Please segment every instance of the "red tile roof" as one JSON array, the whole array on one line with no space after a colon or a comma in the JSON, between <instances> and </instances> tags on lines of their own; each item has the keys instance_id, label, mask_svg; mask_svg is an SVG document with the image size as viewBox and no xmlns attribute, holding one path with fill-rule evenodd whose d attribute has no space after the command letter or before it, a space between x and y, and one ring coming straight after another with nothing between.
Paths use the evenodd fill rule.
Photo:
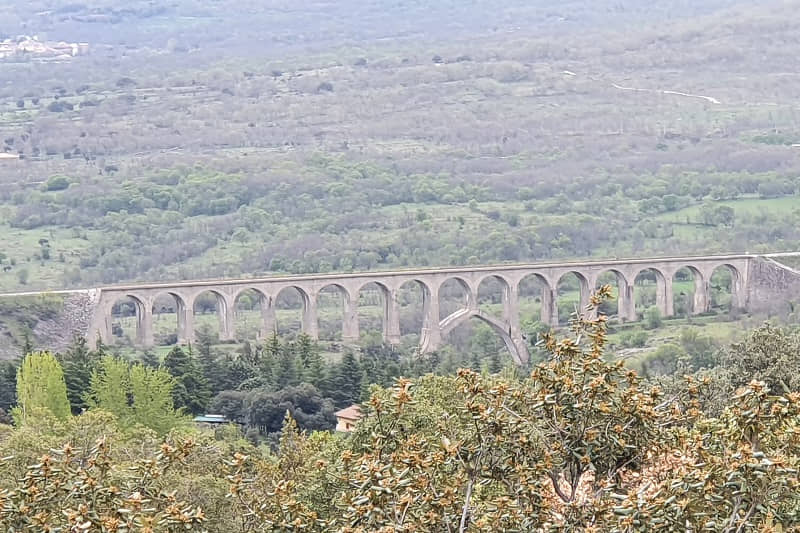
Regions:
<instances>
[{"instance_id":1,"label":"red tile roof","mask_svg":"<svg viewBox=\"0 0 800 533\"><path fill-rule=\"evenodd\" d=\"M362 418L361 410L359 405L355 404L336 412L335 415L338 418L343 418L349 420L358 420Z\"/></svg>"}]
</instances>

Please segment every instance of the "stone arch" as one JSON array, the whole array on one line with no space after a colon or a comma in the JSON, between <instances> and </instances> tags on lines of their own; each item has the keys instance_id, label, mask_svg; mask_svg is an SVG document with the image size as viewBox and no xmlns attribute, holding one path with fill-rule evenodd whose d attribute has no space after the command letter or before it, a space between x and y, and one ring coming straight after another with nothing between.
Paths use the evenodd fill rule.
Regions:
<instances>
[{"instance_id":1,"label":"stone arch","mask_svg":"<svg viewBox=\"0 0 800 533\"><path fill-rule=\"evenodd\" d=\"M555 291L551 282L546 276L538 272L531 272L523 275L517 282L515 287L519 302L519 306L522 307L522 302L533 294L529 293L529 288L530 281L535 280L539 286L539 321L543 324L554 326L558 325L558 321L557 310L555 306L556 300L555 295Z\"/></svg>"},{"instance_id":2,"label":"stone arch","mask_svg":"<svg viewBox=\"0 0 800 533\"><path fill-rule=\"evenodd\" d=\"M480 290L484 283L493 280L500 283L503 294L503 299L507 299L510 295L513 284L510 280L501 274L487 274L478 279L475 285L474 291L476 299L476 305L478 302L479 294Z\"/></svg>"},{"instance_id":3,"label":"stone arch","mask_svg":"<svg viewBox=\"0 0 800 533\"><path fill-rule=\"evenodd\" d=\"M392 291L387 284L379 280L375 279L375 280L364 281L358 285L354 288L354 295L359 295L366 288L371 285L374 285L378 290L382 296L390 296Z\"/></svg>"},{"instance_id":4,"label":"stone arch","mask_svg":"<svg viewBox=\"0 0 800 533\"><path fill-rule=\"evenodd\" d=\"M246 340L252 338L252 330L249 323L254 317L256 322L256 337L262 339L266 338L274 332L274 311L271 298L264 290L255 286L244 286L235 291L231 298L235 323L233 327L236 340ZM254 294L257 302L250 301L248 306L241 306L240 302L247 293Z\"/></svg>"},{"instance_id":5,"label":"stone arch","mask_svg":"<svg viewBox=\"0 0 800 533\"><path fill-rule=\"evenodd\" d=\"M194 342L193 316L193 312L189 313L190 308L187 304L187 299L176 291L168 290L156 293L152 299L152 310L157 327L156 339L161 343L169 344L169 336L173 333L163 333L166 329L162 323L164 314L174 314L176 322L174 333L176 344L188 344ZM164 300L168 300L172 300L172 305L166 305Z\"/></svg>"},{"instance_id":6,"label":"stone arch","mask_svg":"<svg viewBox=\"0 0 800 533\"><path fill-rule=\"evenodd\" d=\"M123 323L127 322L126 318L133 318L133 325L135 333L133 342L138 345L148 346L152 345L152 321L151 316L152 312L148 310L149 303L147 299L141 295L131 292L127 292L115 296L109 301L108 308L109 325L108 330L110 334L109 340L116 336L124 336L124 328ZM132 309L127 310L127 305L124 309L120 304L123 300L128 300L132 305ZM114 311L119 306L120 320L118 323L114 317Z\"/></svg>"},{"instance_id":7,"label":"stone arch","mask_svg":"<svg viewBox=\"0 0 800 533\"><path fill-rule=\"evenodd\" d=\"M476 298L472 287L468 281L462 277L458 276L452 276L443 280L438 287L439 320L443 320L451 314L460 312L464 309L471 309L477 306ZM447 295L448 287L445 286L453 281L463 292L464 298L461 306L451 310L452 302L443 302L442 298Z\"/></svg>"},{"instance_id":8,"label":"stone arch","mask_svg":"<svg viewBox=\"0 0 800 533\"><path fill-rule=\"evenodd\" d=\"M512 337L510 326L482 310L473 308L465 311L464 313L455 313L446 318L442 323L441 333L442 337L446 337L456 328L467 321L472 318L477 318L490 326L492 330L500 336L516 364L521 366L527 364L529 359L529 355L526 346L523 342L516 343Z\"/></svg>"},{"instance_id":9,"label":"stone arch","mask_svg":"<svg viewBox=\"0 0 800 533\"><path fill-rule=\"evenodd\" d=\"M316 307L318 311L321 308L320 299L328 290L334 288L341 298L342 316L341 337L343 342L350 343L357 342L359 338L358 319L358 295L352 295L349 289L343 284L336 282L331 282L322 285L316 293ZM324 329L329 330L329 328Z\"/></svg>"},{"instance_id":10,"label":"stone arch","mask_svg":"<svg viewBox=\"0 0 800 533\"><path fill-rule=\"evenodd\" d=\"M277 314L279 301L281 297L287 290L295 292L300 301L300 312L301 316L300 321L300 330L314 339L318 339L318 326L316 304L316 295L312 296L309 291L298 284L288 284L281 287L276 291L272 302ZM279 320L275 319L275 331L280 333L279 326Z\"/></svg>"},{"instance_id":11,"label":"stone arch","mask_svg":"<svg viewBox=\"0 0 800 533\"><path fill-rule=\"evenodd\" d=\"M501 307L501 315L503 322L511 326L512 330L519 331L519 299L517 293L517 287L507 278L501 274L490 274L480 278L476 283L474 291L476 308L481 308L481 289L485 283L492 281L498 284L500 295L500 300L496 303L492 295L492 304L500 303Z\"/></svg>"},{"instance_id":12,"label":"stone arch","mask_svg":"<svg viewBox=\"0 0 800 533\"><path fill-rule=\"evenodd\" d=\"M421 279L409 278L399 282L395 293L399 309L399 316L400 330L403 335L412 333L421 335L423 330L428 326L428 317L433 307L438 321L438 295L435 303L433 298L437 288ZM409 308L416 308L410 312Z\"/></svg>"},{"instance_id":13,"label":"stone arch","mask_svg":"<svg viewBox=\"0 0 800 533\"><path fill-rule=\"evenodd\" d=\"M692 264L679 265L672 273L671 280L674 285L677 277L680 272L686 270L692 275L693 287L690 295L684 290L673 289L673 309L677 308L680 303L688 308L686 310L687 314L696 315L708 311L709 302L708 287L708 281L699 267Z\"/></svg>"},{"instance_id":14,"label":"stone arch","mask_svg":"<svg viewBox=\"0 0 800 533\"><path fill-rule=\"evenodd\" d=\"M394 292L385 284L378 280L372 280L361 283L354 290L353 296L358 302L358 312L359 328L363 324L374 324L374 314L368 311L378 305L380 310L381 332L383 341L392 344L398 344L400 340L400 335L398 311ZM379 297L379 301L367 300L362 291L373 285Z\"/></svg>"},{"instance_id":15,"label":"stone arch","mask_svg":"<svg viewBox=\"0 0 800 533\"><path fill-rule=\"evenodd\" d=\"M398 295L404 290L402 289L410 283L419 288L421 293L422 307L421 317L414 317L411 327L419 325L420 331L420 341L419 348L421 353L426 353L434 350L438 348L441 342L441 337L439 313L439 290L440 284L435 284L418 277L414 277L399 281L398 287ZM402 324L402 316L400 322Z\"/></svg>"},{"instance_id":16,"label":"stone arch","mask_svg":"<svg viewBox=\"0 0 800 533\"><path fill-rule=\"evenodd\" d=\"M591 294L591 289L588 277L578 270L567 270L558 275L554 285L555 295L555 305L559 323L566 321L570 315L576 312L580 314L585 314L586 308L589 303ZM565 302L560 298L561 294L559 288L564 278L572 274L577 280L579 293L577 302L573 301Z\"/></svg>"},{"instance_id":17,"label":"stone arch","mask_svg":"<svg viewBox=\"0 0 800 533\"><path fill-rule=\"evenodd\" d=\"M646 306L644 304L645 292L637 293L637 287L643 287L642 281L648 281L652 277L655 289L655 296L653 304L658 308L661 315L667 317L673 315L672 277L667 275L661 269L653 267L643 267L635 271L631 278L631 305L633 309L631 319L638 320L640 314L643 314ZM644 273L649 273L644 277L640 278Z\"/></svg>"},{"instance_id":18,"label":"stone arch","mask_svg":"<svg viewBox=\"0 0 800 533\"><path fill-rule=\"evenodd\" d=\"M199 289L194 295L191 301L191 310L196 318L198 313L197 305L202 303L204 312L198 314L208 314L209 308L202 298L207 294L213 295L214 304L214 311L218 319L218 335L220 341L231 341L235 339L234 328L233 309L234 305L222 291L212 287Z\"/></svg>"},{"instance_id":19,"label":"stone arch","mask_svg":"<svg viewBox=\"0 0 800 533\"><path fill-rule=\"evenodd\" d=\"M605 279L611 275L615 278L616 288L616 308L615 313L620 320L625 321L634 321L636 318L633 296L632 280L629 280L625 274L621 270L614 268L608 268L598 273L594 280L594 284L593 291L605 283ZM615 314L608 309L605 303L600 306L600 313L608 315Z\"/></svg>"},{"instance_id":20,"label":"stone arch","mask_svg":"<svg viewBox=\"0 0 800 533\"><path fill-rule=\"evenodd\" d=\"M728 262L715 265L707 270L705 274L708 283L709 291L709 308L716 302L717 307L728 307L728 311L735 312L740 311L746 307L746 295L744 289L744 277L739 268ZM728 272L729 279L724 280L726 287L723 288L729 293L730 299L727 306L720 306L718 301L720 289L724 289L719 285L724 281L719 279L719 273L721 269Z\"/></svg>"}]
</instances>

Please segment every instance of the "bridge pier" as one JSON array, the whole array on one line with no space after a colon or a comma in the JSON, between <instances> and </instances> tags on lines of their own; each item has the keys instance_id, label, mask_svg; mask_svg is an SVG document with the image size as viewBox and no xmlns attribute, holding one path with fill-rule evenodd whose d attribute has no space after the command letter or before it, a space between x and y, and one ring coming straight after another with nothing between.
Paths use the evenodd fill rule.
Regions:
<instances>
[{"instance_id":1,"label":"bridge pier","mask_svg":"<svg viewBox=\"0 0 800 533\"><path fill-rule=\"evenodd\" d=\"M152 305L147 301L141 308L141 312L137 313L137 343L146 348L150 348L154 346L153 316Z\"/></svg>"},{"instance_id":2,"label":"bridge pier","mask_svg":"<svg viewBox=\"0 0 800 533\"><path fill-rule=\"evenodd\" d=\"M262 295L260 298L260 308L262 321L259 333L260 339L267 339L272 335L277 333L276 329L277 325L276 313L274 305L274 299L271 297Z\"/></svg>"},{"instance_id":3,"label":"bridge pier","mask_svg":"<svg viewBox=\"0 0 800 533\"><path fill-rule=\"evenodd\" d=\"M708 311L710 307L710 289L709 282L702 276L698 275L695 281L695 287L692 306L691 314L695 315L703 313Z\"/></svg>"},{"instance_id":4,"label":"bridge pier","mask_svg":"<svg viewBox=\"0 0 800 533\"><path fill-rule=\"evenodd\" d=\"M435 350L441 345L442 337L442 333L440 325L439 292L439 285L433 285L429 287L423 285L423 323L420 341L420 351L424 353Z\"/></svg>"},{"instance_id":5,"label":"bridge pier","mask_svg":"<svg viewBox=\"0 0 800 533\"><path fill-rule=\"evenodd\" d=\"M520 323L519 296L517 285L508 284L504 287L503 296L503 319L509 326L510 331L509 333L512 339L522 339ZM475 301L478 300L476 295Z\"/></svg>"},{"instance_id":6,"label":"bridge pier","mask_svg":"<svg viewBox=\"0 0 800 533\"><path fill-rule=\"evenodd\" d=\"M304 296L303 300L302 332L314 340L319 340L318 306L317 300L318 296L318 292L314 291L309 291Z\"/></svg>"},{"instance_id":7,"label":"bridge pier","mask_svg":"<svg viewBox=\"0 0 800 533\"><path fill-rule=\"evenodd\" d=\"M219 328L219 337L220 341L227 342L235 340L235 306L234 302L229 302L223 295L217 295L217 311L220 325Z\"/></svg>"},{"instance_id":8,"label":"bridge pier","mask_svg":"<svg viewBox=\"0 0 800 533\"><path fill-rule=\"evenodd\" d=\"M93 348L96 348L98 337L102 344L107 345L111 344L113 336L112 331L112 323L113 319L110 313L112 311L108 310L108 314L103 317L101 325L97 331L97 335L91 336L90 345L93 345Z\"/></svg>"},{"instance_id":9,"label":"bridge pier","mask_svg":"<svg viewBox=\"0 0 800 533\"><path fill-rule=\"evenodd\" d=\"M177 344L193 345L195 341L194 318L194 309L186 304L183 299L177 299L177 313L178 325Z\"/></svg>"},{"instance_id":10,"label":"bridge pier","mask_svg":"<svg viewBox=\"0 0 800 533\"><path fill-rule=\"evenodd\" d=\"M384 305L383 328L383 340L391 345L398 345L401 341L401 336L399 314L399 307L397 299L397 290L384 291Z\"/></svg>"},{"instance_id":11,"label":"bridge pier","mask_svg":"<svg viewBox=\"0 0 800 533\"><path fill-rule=\"evenodd\" d=\"M747 305L747 291L744 286L743 276L733 273L731 283L731 295L732 299L731 304L732 309L739 311L746 309Z\"/></svg>"},{"instance_id":12,"label":"bridge pier","mask_svg":"<svg viewBox=\"0 0 800 533\"><path fill-rule=\"evenodd\" d=\"M559 317L557 303L558 294L557 289L547 286L542 288L541 303L541 314L540 318L541 322L552 327L557 327L559 324Z\"/></svg>"},{"instance_id":13,"label":"bridge pier","mask_svg":"<svg viewBox=\"0 0 800 533\"><path fill-rule=\"evenodd\" d=\"M663 317L670 317L674 316L674 291L672 274L671 276L665 278L663 282L663 288L657 285L656 305Z\"/></svg>"},{"instance_id":14,"label":"bridge pier","mask_svg":"<svg viewBox=\"0 0 800 533\"><path fill-rule=\"evenodd\" d=\"M618 315L622 321L629 322L636 321L637 317L635 309L635 304L634 289L632 283L628 283L627 280L621 279L618 282Z\"/></svg>"},{"instance_id":15,"label":"bridge pier","mask_svg":"<svg viewBox=\"0 0 800 533\"><path fill-rule=\"evenodd\" d=\"M350 293L343 293L343 308L344 306L342 339L345 344L356 344L360 338L357 294L354 298Z\"/></svg>"}]
</instances>

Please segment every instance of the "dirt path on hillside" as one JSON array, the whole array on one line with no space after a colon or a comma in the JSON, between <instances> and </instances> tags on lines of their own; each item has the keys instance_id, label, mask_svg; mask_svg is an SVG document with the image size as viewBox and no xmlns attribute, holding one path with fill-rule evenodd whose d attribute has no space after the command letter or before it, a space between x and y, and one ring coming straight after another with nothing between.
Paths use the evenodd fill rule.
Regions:
<instances>
[{"instance_id":1,"label":"dirt path on hillside","mask_svg":"<svg viewBox=\"0 0 800 533\"><path fill-rule=\"evenodd\" d=\"M645 89L630 87L626 87L613 83L613 87L620 90L651 93L669 95L674 95L702 99L717 105L721 104L720 101L713 97L670 90Z\"/></svg>"}]
</instances>

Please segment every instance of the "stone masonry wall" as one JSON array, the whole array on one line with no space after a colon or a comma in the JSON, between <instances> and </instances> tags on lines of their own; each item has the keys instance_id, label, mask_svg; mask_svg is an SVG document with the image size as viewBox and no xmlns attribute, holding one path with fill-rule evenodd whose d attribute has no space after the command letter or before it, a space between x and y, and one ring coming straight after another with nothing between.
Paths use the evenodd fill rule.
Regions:
<instances>
[{"instance_id":1,"label":"stone masonry wall","mask_svg":"<svg viewBox=\"0 0 800 533\"><path fill-rule=\"evenodd\" d=\"M800 304L800 272L767 258L756 258L751 264L749 272L748 287L748 310L753 313L762 313L770 315L779 315L791 312Z\"/></svg>"},{"instance_id":2,"label":"stone masonry wall","mask_svg":"<svg viewBox=\"0 0 800 533\"><path fill-rule=\"evenodd\" d=\"M89 330L89 326L94 313L97 301L97 291L90 290L72 293L64 295L61 307L55 315L49 318L35 317L30 317L35 323L32 329L32 342L37 349L56 351L62 351L67 348L76 336L86 336ZM11 359L21 355L23 340L20 335L20 328L7 329L8 324L3 324L0 316L0 359Z\"/></svg>"}]
</instances>

